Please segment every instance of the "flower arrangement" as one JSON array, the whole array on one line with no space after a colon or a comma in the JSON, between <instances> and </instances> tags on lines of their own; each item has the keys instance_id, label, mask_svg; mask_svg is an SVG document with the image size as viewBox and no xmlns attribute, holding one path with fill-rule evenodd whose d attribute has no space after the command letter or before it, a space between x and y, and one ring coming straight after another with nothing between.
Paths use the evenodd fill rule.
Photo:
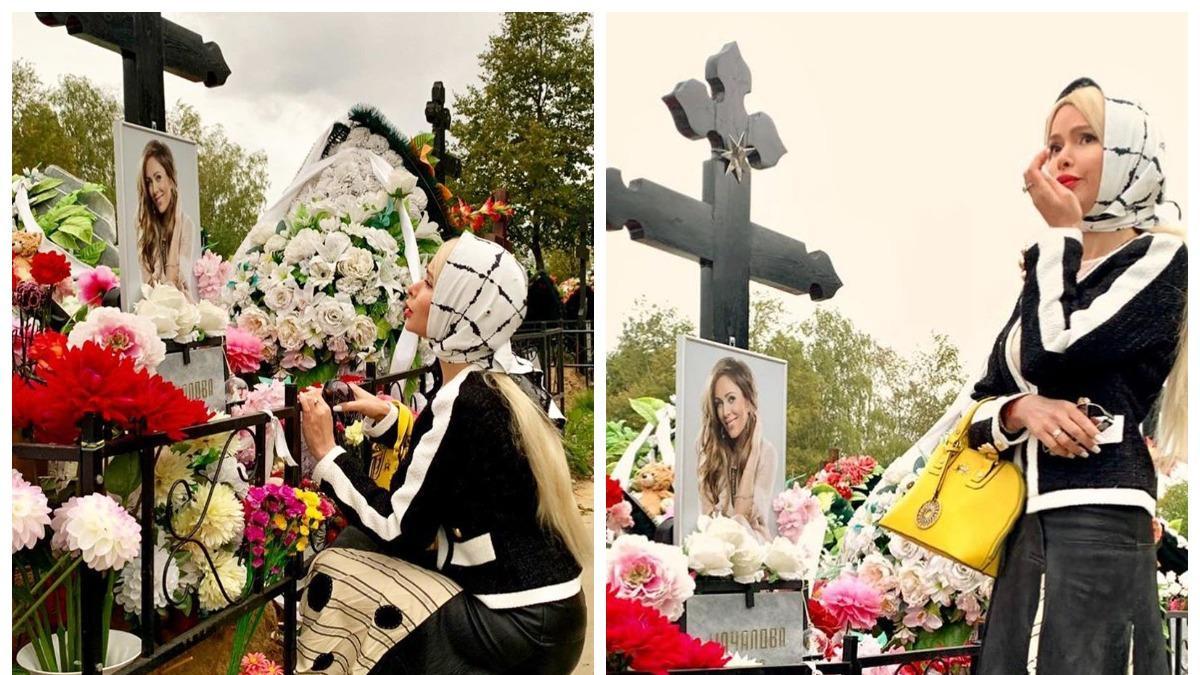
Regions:
<instances>
[{"instance_id":1,"label":"flower arrangement","mask_svg":"<svg viewBox=\"0 0 1200 675\"><path fill-rule=\"evenodd\" d=\"M664 673L672 669L695 668L722 668L731 660L720 643L701 641L685 633L660 611L637 600L622 596L617 590L610 586L606 598L606 659L608 672L617 672L631 669L653 673Z\"/></svg>"},{"instance_id":2,"label":"flower arrangement","mask_svg":"<svg viewBox=\"0 0 1200 675\"><path fill-rule=\"evenodd\" d=\"M228 312L222 307L202 298L198 303L192 303L184 292L169 284L158 284L151 286L143 284L141 298L134 307L134 313L151 321L156 329L158 337L179 343L186 344L212 336L222 335L229 322Z\"/></svg>"},{"instance_id":3,"label":"flower arrangement","mask_svg":"<svg viewBox=\"0 0 1200 675\"><path fill-rule=\"evenodd\" d=\"M684 545L689 567L700 576L731 577L736 583L752 583L768 579L798 580L804 578L814 569L820 552L803 543L779 535L769 544L761 544L752 531L742 523L724 516L701 516L697 522L697 529L686 537Z\"/></svg>"},{"instance_id":4,"label":"flower arrangement","mask_svg":"<svg viewBox=\"0 0 1200 675\"><path fill-rule=\"evenodd\" d=\"M79 669L82 653L79 618L81 587L80 564L105 574L108 591L102 611L102 653L106 653L112 607L113 585L120 572L138 553L142 532L136 520L110 496L99 494L72 497L50 514L47 498L41 489L28 483L15 469L12 476L14 497L13 525L14 543L13 563L15 580L13 591L14 612L13 631L27 635L40 669L58 672ZM63 618L57 631L52 631L52 612ZM47 525L52 536L47 542Z\"/></svg>"},{"instance_id":5,"label":"flower arrangement","mask_svg":"<svg viewBox=\"0 0 1200 675\"><path fill-rule=\"evenodd\" d=\"M415 229L421 254L430 257L440 243L435 225L427 225L424 192L416 189L416 178L401 168L394 170L383 185L374 175L366 152L338 152L338 160L303 191L284 221L261 224L252 229L234 261L234 271L222 297L235 314L237 326L259 338L270 370L291 374L300 386L331 380L342 369L354 369L367 360L381 360L394 345L403 324L403 301L410 279L407 267L398 264L404 250L402 219L423 223Z\"/></svg>"},{"instance_id":6,"label":"flower arrangement","mask_svg":"<svg viewBox=\"0 0 1200 675\"><path fill-rule=\"evenodd\" d=\"M1165 572L1159 571L1157 575L1157 582L1160 605L1168 611L1188 611L1188 597L1189 573L1177 574L1172 571Z\"/></svg>"}]
</instances>

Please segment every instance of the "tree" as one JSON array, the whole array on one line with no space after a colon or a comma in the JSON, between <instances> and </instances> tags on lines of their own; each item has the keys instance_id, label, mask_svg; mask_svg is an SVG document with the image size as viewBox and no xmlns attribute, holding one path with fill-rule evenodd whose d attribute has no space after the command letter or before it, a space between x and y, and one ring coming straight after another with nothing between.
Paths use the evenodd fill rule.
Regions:
<instances>
[{"instance_id":1,"label":"tree","mask_svg":"<svg viewBox=\"0 0 1200 675\"><path fill-rule=\"evenodd\" d=\"M508 188L515 212L509 240L530 250L537 270L545 270L544 248L573 252L580 241L591 244L593 204L593 54L591 19L587 13L507 13L499 33L490 37L487 49L479 57L482 84L455 96L454 151L463 161L463 178L451 182L450 189L468 201L481 202L495 188Z\"/></svg>"},{"instance_id":2,"label":"tree","mask_svg":"<svg viewBox=\"0 0 1200 675\"><path fill-rule=\"evenodd\" d=\"M98 86L85 77L64 75L56 85L47 88L41 81L33 65L24 59L13 63L13 137L12 158L14 171L53 164L84 180L103 185L106 196L115 203L113 122L122 118L122 107L115 93ZM260 151L251 153L229 140L220 125L204 126L192 106L180 102L168 113L168 131L197 141L199 148L200 218L211 247L225 258L231 256L261 211L267 186L266 155Z\"/></svg>"},{"instance_id":3,"label":"tree","mask_svg":"<svg viewBox=\"0 0 1200 675\"><path fill-rule=\"evenodd\" d=\"M883 346L837 312L819 308L803 323L789 320L780 300L756 293L751 305L750 350L787 361L787 477L808 476L823 465L835 447L842 454L870 454L886 465L910 447L940 417L953 400L964 380L957 350L943 335L934 335L932 347L906 358ZM624 420L632 426L641 426L626 400L642 396L669 397L675 390L675 343L678 335L692 333L694 327L672 307L647 306L640 300L624 323L614 351L607 359L608 418Z\"/></svg>"},{"instance_id":4,"label":"tree","mask_svg":"<svg viewBox=\"0 0 1200 675\"><path fill-rule=\"evenodd\" d=\"M173 133L197 142L199 147L198 168L202 219L209 247L227 259L231 257L257 219L265 200L264 192L268 183L266 154L261 151L250 153L228 139L221 125L204 126L193 107L183 102L178 102L167 118L168 129Z\"/></svg>"}]
</instances>

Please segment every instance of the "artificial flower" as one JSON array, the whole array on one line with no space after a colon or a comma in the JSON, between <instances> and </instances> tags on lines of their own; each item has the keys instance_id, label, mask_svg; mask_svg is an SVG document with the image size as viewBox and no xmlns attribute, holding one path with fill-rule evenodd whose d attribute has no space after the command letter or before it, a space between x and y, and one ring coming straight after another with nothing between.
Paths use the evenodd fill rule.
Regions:
<instances>
[{"instance_id":1,"label":"artificial flower","mask_svg":"<svg viewBox=\"0 0 1200 675\"><path fill-rule=\"evenodd\" d=\"M779 534L787 538L794 543L799 541L800 536L807 524L823 516L820 501L807 489L796 484L778 495L773 501L773 509L776 515L777 530Z\"/></svg>"},{"instance_id":2,"label":"artificial flower","mask_svg":"<svg viewBox=\"0 0 1200 675\"><path fill-rule=\"evenodd\" d=\"M170 446L161 450L155 464L155 485L154 492L155 506L165 506L173 486L178 482L183 482L194 486L194 477L189 458L174 451ZM175 500L179 502L186 497L187 492L181 487L174 489Z\"/></svg>"},{"instance_id":3,"label":"artificial flower","mask_svg":"<svg viewBox=\"0 0 1200 675\"><path fill-rule=\"evenodd\" d=\"M763 561L767 568L784 580L798 580L804 578L814 563L814 558L819 555L819 551L811 551L783 536L777 536L766 549Z\"/></svg>"},{"instance_id":4,"label":"artificial flower","mask_svg":"<svg viewBox=\"0 0 1200 675\"><path fill-rule=\"evenodd\" d=\"M683 632L660 612L637 601L622 597L610 586L606 596L606 652L611 670L630 669L664 675L668 670L694 668L721 668L731 659L719 643L701 641Z\"/></svg>"},{"instance_id":5,"label":"artificial flower","mask_svg":"<svg viewBox=\"0 0 1200 675\"><path fill-rule=\"evenodd\" d=\"M87 342L95 343L132 360L135 365L152 373L166 357L166 346L158 336L155 324L145 317L124 313L114 307L100 307L89 311L86 320L76 325L67 338L67 346L78 347Z\"/></svg>"},{"instance_id":6,"label":"artificial flower","mask_svg":"<svg viewBox=\"0 0 1200 675\"><path fill-rule=\"evenodd\" d=\"M196 329L201 320L200 311L181 290L169 284L157 284L152 287L148 285L142 286L142 298L135 304L134 313L149 318L155 325L160 338L188 344L196 339Z\"/></svg>"},{"instance_id":7,"label":"artificial flower","mask_svg":"<svg viewBox=\"0 0 1200 675\"><path fill-rule=\"evenodd\" d=\"M205 563L200 565L201 576L198 586L198 592L201 610L211 612L224 608L231 602L225 598L226 593L234 602L240 597L246 586L247 569L234 554L223 550L218 550L212 554L212 565Z\"/></svg>"},{"instance_id":8,"label":"artificial flower","mask_svg":"<svg viewBox=\"0 0 1200 675\"><path fill-rule=\"evenodd\" d=\"M195 533L190 535L211 549L220 547L240 537L242 533L244 524L242 504L230 486L222 483L211 483L205 482L200 484L189 502L176 513L174 527L177 533Z\"/></svg>"},{"instance_id":9,"label":"artificial flower","mask_svg":"<svg viewBox=\"0 0 1200 675\"><path fill-rule=\"evenodd\" d=\"M267 658L264 654L258 652L254 652L244 655L240 663L240 668L239 675L283 675L283 671L281 667L273 661Z\"/></svg>"},{"instance_id":10,"label":"artificial flower","mask_svg":"<svg viewBox=\"0 0 1200 675\"><path fill-rule=\"evenodd\" d=\"M169 606L168 599L175 598L181 586L179 565L173 556L161 546L156 546L154 550L154 559L152 563L154 604L155 609L164 609ZM119 578L120 582L115 591L115 600L129 613L140 617L143 597L142 576L139 551L122 570Z\"/></svg>"},{"instance_id":11,"label":"artificial flower","mask_svg":"<svg viewBox=\"0 0 1200 675\"><path fill-rule=\"evenodd\" d=\"M82 497L76 496L55 510L51 525L54 532L51 543L55 549L80 552L86 565L96 571L119 570L138 554L141 538L141 528L137 521L109 495L94 493Z\"/></svg>"},{"instance_id":12,"label":"artificial flower","mask_svg":"<svg viewBox=\"0 0 1200 675\"><path fill-rule=\"evenodd\" d=\"M235 374L253 373L258 370L263 359L263 341L254 334L235 326L230 326L226 331L225 350L226 356L231 372Z\"/></svg>"},{"instance_id":13,"label":"artificial flower","mask_svg":"<svg viewBox=\"0 0 1200 675\"><path fill-rule=\"evenodd\" d=\"M71 270L70 265L65 256L60 253L52 252L39 252L34 255L31 261L31 275L38 284L53 286L70 277Z\"/></svg>"},{"instance_id":14,"label":"artificial flower","mask_svg":"<svg viewBox=\"0 0 1200 675\"><path fill-rule=\"evenodd\" d=\"M37 369L45 368L47 364L61 357L69 345L67 336L53 330L45 330L37 333L31 341L27 356L29 360L36 364Z\"/></svg>"},{"instance_id":15,"label":"artificial flower","mask_svg":"<svg viewBox=\"0 0 1200 675\"><path fill-rule=\"evenodd\" d=\"M12 469L12 553L27 548L32 549L45 534L45 528L51 524L50 511L47 499L41 488L27 483L17 469Z\"/></svg>"},{"instance_id":16,"label":"artificial flower","mask_svg":"<svg viewBox=\"0 0 1200 675\"><path fill-rule=\"evenodd\" d=\"M19 309L29 312L35 311L41 308L49 295L47 288L33 281L21 281L14 286L13 297L13 305Z\"/></svg>"},{"instance_id":17,"label":"artificial flower","mask_svg":"<svg viewBox=\"0 0 1200 675\"><path fill-rule=\"evenodd\" d=\"M824 586L819 597L820 602L834 618L839 625L862 630L870 630L875 626L880 614L881 597L877 590L850 574L845 574Z\"/></svg>"},{"instance_id":18,"label":"artificial flower","mask_svg":"<svg viewBox=\"0 0 1200 675\"><path fill-rule=\"evenodd\" d=\"M197 282L197 295L202 299L213 301L217 300L232 274L233 266L211 250L206 250L196 261L193 266L193 274Z\"/></svg>"},{"instance_id":19,"label":"artificial flower","mask_svg":"<svg viewBox=\"0 0 1200 675\"><path fill-rule=\"evenodd\" d=\"M676 547L650 541L642 535L625 535L616 539L608 553L608 584L619 597L637 600L660 611L670 620L677 620L682 614L685 602L695 591L695 582L688 573L687 557Z\"/></svg>"},{"instance_id":20,"label":"artificial flower","mask_svg":"<svg viewBox=\"0 0 1200 675\"><path fill-rule=\"evenodd\" d=\"M105 294L109 291L119 286L119 279L112 269L105 265L99 265L93 269L85 270L80 276L78 280L79 297L82 302L93 307L98 307L102 304Z\"/></svg>"}]
</instances>

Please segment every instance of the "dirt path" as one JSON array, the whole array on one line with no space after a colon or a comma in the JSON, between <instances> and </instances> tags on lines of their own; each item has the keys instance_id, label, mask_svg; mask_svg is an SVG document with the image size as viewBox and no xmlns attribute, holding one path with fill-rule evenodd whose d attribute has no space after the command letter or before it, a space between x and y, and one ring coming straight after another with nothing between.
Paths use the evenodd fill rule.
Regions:
<instances>
[{"instance_id":1,"label":"dirt path","mask_svg":"<svg viewBox=\"0 0 1200 675\"><path fill-rule=\"evenodd\" d=\"M587 600L589 615L587 636L582 656L574 672L577 675L589 674L593 673L594 660L593 655L593 630L597 608L593 596L594 561L589 561L584 567L582 582ZM594 485L591 479L576 482L574 489L575 494L589 532L594 530L594 516L593 501Z\"/></svg>"}]
</instances>

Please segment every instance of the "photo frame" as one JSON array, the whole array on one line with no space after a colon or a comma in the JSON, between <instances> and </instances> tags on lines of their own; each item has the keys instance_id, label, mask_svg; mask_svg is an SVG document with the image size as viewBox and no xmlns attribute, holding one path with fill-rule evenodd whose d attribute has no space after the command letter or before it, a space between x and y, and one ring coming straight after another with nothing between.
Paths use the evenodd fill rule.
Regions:
<instances>
[{"instance_id":1,"label":"photo frame","mask_svg":"<svg viewBox=\"0 0 1200 675\"><path fill-rule=\"evenodd\" d=\"M198 300L196 283L192 270L194 262L201 254L201 228L198 174L198 145L190 140L119 120L114 123L114 171L117 202L117 240L120 264L121 309L130 312L141 297L143 283L170 283L185 291L193 303Z\"/></svg>"}]
</instances>

